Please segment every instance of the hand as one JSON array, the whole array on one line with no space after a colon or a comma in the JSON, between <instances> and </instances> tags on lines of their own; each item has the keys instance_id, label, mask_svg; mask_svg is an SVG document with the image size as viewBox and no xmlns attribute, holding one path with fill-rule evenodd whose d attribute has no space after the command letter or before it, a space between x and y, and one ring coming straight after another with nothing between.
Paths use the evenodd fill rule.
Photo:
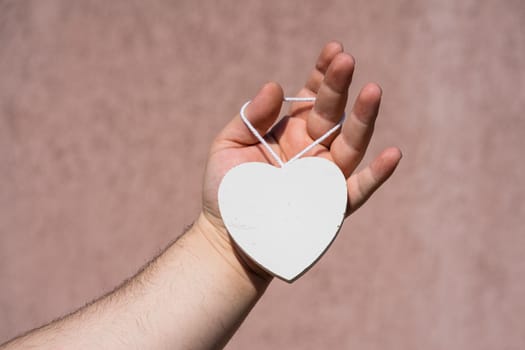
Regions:
<instances>
[{"instance_id":1,"label":"hand","mask_svg":"<svg viewBox=\"0 0 525 350\"><path fill-rule=\"evenodd\" d=\"M297 97L317 97L313 107L311 102L299 102L292 104L288 113L269 133L268 130L278 118L283 100L283 90L277 83L268 83L259 91L246 110L246 115L258 132L263 135L275 152L284 161L292 157L321 136L339 122L344 112L354 68L354 59L343 51L342 45L334 42L327 44L322 51L312 72ZM336 163L347 179L348 199L347 216L359 208L370 196L393 172L401 158L401 152L396 148L387 148L365 168L357 173L353 173L364 155L373 132L374 123L378 113L382 91L378 85L370 83L361 90L341 129L306 154L322 157ZM203 212L199 221L206 220L219 234L208 238L212 240L220 239L219 246L229 248L238 255L220 217L217 199L218 188L223 177L231 168L246 162L263 162L277 165L238 115L219 134L211 148L205 174L203 193ZM250 268L262 273L245 259Z\"/></svg>"}]
</instances>

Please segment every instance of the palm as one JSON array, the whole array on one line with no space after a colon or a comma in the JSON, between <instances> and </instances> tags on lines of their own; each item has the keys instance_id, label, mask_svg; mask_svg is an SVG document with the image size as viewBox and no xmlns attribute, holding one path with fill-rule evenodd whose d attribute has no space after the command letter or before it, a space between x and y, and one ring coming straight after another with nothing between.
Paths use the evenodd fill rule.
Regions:
<instances>
[{"instance_id":1,"label":"palm","mask_svg":"<svg viewBox=\"0 0 525 350\"><path fill-rule=\"evenodd\" d=\"M297 96L317 97L314 108L311 103L293 103L287 114L269 133L268 130L278 116L282 101L282 90L277 84L267 84L253 100L247 110L247 115L253 125L266 139L276 153L284 161L294 156L336 124L344 113L347 97L347 93L353 71L353 59L342 52L340 45L332 42L324 48L314 69L305 86ZM357 174L352 174L364 155L367 146L371 136L379 105L381 92L376 84L368 84L360 93L349 116L345 122L340 133L329 138L311 150L307 155L324 157L338 165L347 179L348 189L348 214L363 204L376 188L390 176L401 157L399 150L394 148L387 149L366 168ZM236 165L248 162L262 162L277 165L271 156L250 132L238 115L218 136L212 147L206 170L203 192L204 213L218 224L222 225L217 200L218 187L225 174Z\"/></svg>"}]
</instances>

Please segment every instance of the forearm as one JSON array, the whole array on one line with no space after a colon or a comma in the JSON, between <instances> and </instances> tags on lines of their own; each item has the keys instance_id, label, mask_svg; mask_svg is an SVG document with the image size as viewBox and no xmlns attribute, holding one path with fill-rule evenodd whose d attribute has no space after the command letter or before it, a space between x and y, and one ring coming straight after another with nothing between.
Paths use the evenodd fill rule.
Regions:
<instances>
[{"instance_id":1,"label":"forearm","mask_svg":"<svg viewBox=\"0 0 525 350\"><path fill-rule=\"evenodd\" d=\"M78 349L106 348L113 349L146 348L151 349L203 349L218 348L226 343L267 287L269 280L253 273L239 261L232 247L212 238L214 227L200 217L192 228L135 277L107 296L69 316L5 345L1 350L36 347L43 349L73 348Z\"/></svg>"}]
</instances>

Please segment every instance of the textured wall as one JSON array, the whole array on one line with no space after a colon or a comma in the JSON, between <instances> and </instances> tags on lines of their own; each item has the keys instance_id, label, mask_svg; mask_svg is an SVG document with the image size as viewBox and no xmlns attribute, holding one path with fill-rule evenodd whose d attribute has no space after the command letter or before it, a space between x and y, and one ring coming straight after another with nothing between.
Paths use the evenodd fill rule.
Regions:
<instances>
[{"instance_id":1,"label":"textured wall","mask_svg":"<svg viewBox=\"0 0 525 350\"><path fill-rule=\"evenodd\" d=\"M314 2L268 1L132 1L2 0L0 10L0 342L73 309L108 290L133 273L198 215L201 176L210 140L264 81L277 80L291 94L302 84L325 40L337 39L358 59L352 95L367 81L378 81L384 88L384 102L371 147L372 155L388 145L400 145L405 157L389 184L347 222L328 254L303 278L291 286L277 280L232 340L229 349L308 349L331 348L380 349L525 349L525 187L524 141L525 133L525 4L521 1L481 1L467 0L399 1L331 0Z\"/></svg>"}]
</instances>

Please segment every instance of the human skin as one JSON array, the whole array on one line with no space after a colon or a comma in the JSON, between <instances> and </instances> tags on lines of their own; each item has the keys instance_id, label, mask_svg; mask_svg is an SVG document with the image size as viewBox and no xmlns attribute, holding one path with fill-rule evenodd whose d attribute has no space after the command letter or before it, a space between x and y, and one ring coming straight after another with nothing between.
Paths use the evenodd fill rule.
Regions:
<instances>
[{"instance_id":1,"label":"human skin","mask_svg":"<svg viewBox=\"0 0 525 350\"><path fill-rule=\"evenodd\" d=\"M271 282L272 276L259 268L238 250L232 241L221 219L217 201L218 187L223 177L232 167L247 162L261 162L273 164L271 157L237 115L219 134L211 146L204 176L202 210L192 227L135 276L110 293L69 315L6 343L0 349L90 349L94 348L121 349L137 348L160 349L217 349L225 345ZM296 96L317 98L312 108L311 102L293 103L285 118L269 131L279 115L283 99L283 91L277 83L266 83L253 99L246 112L252 124L283 160L289 159L336 124L344 112L354 68L354 59L345 53L339 43L331 42L324 47L305 85ZM367 84L362 88L341 130L313 149L308 155L326 158L338 166L347 179L348 197L347 216L358 209L393 172L401 158L401 152L395 147L385 149L369 165L359 172L354 172L364 155L372 134L379 107L382 92L377 84Z\"/></svg>"}]
</instances>

